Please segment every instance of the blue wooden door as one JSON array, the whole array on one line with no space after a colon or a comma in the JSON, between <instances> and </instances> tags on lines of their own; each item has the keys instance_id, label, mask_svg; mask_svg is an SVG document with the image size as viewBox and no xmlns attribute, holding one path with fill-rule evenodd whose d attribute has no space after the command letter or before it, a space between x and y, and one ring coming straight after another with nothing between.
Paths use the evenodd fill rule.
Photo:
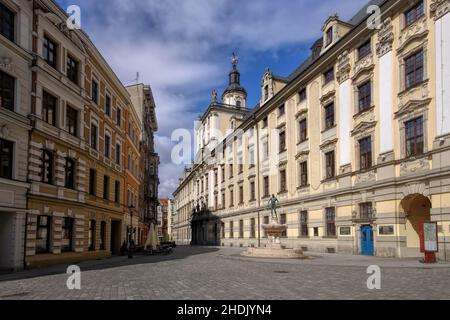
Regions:
<instances>
[{"instance_id":1,"label":"blue wooden door","mask_svg":"<svg viewBox=\"0 0 450 320\"><path fill-rule=\"evenodd\" d=\"M361 254L364 255L373 256L374 254L374 248L373 231L372 226L362 226L361 229Z\"/></svg>"}]
</instances>

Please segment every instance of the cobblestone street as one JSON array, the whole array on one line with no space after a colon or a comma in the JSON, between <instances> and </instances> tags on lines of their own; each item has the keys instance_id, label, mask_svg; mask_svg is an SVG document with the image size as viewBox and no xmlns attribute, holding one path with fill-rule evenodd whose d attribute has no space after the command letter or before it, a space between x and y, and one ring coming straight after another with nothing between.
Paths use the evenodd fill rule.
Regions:
<instances>
[{"instance_id":1,"label":"cobblestone street","mask_svg":"<svg viewBox=\"0 0 450 320\"><path fill-rule=\"evenodd\" d=\"M309 253L310 260L261 260L239 257L241 249L226 248L177 247L172 255L148 257L138 256L130 262L126 257L117 257L106 260L81 263L81 290L68 290L66 284L69 275L65 274L66 265L42 270L27 271L0 276L0 300L19 299L151 299L193 299L198 300L221 299L272 299L279 300L316 299L450 299L450 264L441 263L433 266L424 265L413 259L404 260L376 258L357 256L329 255ZM368 290L366 283L369 276L366 272L368 265L377 265L382 268L381 290Z\"/></svg>"}]
</instances>

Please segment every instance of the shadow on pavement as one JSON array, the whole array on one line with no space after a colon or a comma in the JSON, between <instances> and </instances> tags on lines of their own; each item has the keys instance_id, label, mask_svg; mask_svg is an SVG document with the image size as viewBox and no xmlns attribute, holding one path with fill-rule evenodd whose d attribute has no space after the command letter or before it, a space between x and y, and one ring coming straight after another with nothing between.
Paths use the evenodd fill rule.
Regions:
<instances>
[{"instance_id":1,"label":"shadow on pavement","mask_svg":"<svg viewBox=\"0 0 450 320\"><path fill-rule=\"evenodd\" d=\"M121 267L156 263L168 261L181 260L192 256L205 254L219 251L219 248L209 247L185 246L179 246L174 248L172 254L148 256L141 254L135 254L132 260L125 256L115 256L107 259L86 261L78 263L56 265L48 268L27 270L11 273L0 274L0 282L28 279L60 274L65 274L68 266L71 265L75 265L79 266L82 272L86 271L101 270Z\"/></svg>"}]
</instances>

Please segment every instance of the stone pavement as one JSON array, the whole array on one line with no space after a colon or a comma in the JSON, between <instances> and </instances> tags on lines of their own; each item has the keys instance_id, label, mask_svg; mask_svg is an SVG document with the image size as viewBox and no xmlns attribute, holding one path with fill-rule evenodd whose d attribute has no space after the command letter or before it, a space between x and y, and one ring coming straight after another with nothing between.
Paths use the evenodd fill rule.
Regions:
<instances>
[{"instance_id":1,"label":"stone pavement","mask_svg":"<svg viewBox=\"0 0 450 320\"><path fill-rule=\"evenodd\" d=\"M134 300L138 299L167 300L261 300L344 299L450 299L450 264L424 265L413 259L404 260L370 257L335 255L308 253L311 258L307 260L281 260L246 258L238 256L243 249L230 248L177 247L172 255L150 257L138 256L130 262L126 257L117 257L105 260L81 263L81 290L68 290L66 284L69 275L65 273L67 266L59 266L41 270L34 270L5 275L0 275L0 300L21 299L93 299ZM366 283L369 276L366 272L369 265L378 265L381 269L381 290L368 290Z\"/></svg>"}]
</instances>

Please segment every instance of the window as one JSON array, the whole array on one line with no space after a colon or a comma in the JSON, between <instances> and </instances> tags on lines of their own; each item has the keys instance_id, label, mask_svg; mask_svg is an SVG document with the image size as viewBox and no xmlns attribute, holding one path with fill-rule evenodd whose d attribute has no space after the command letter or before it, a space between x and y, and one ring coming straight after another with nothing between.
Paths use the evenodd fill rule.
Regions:
<instances>
[{"instance_id":1,"label":"window","mask_svg":"<svg viewBox=\"0 0 450 320\"><path fill-rule=\"evenodd\" d=\"M222 191L221 196L222 205L222 209L226 208L225 207L225 191Z\"/></svg>"},{"instance_id":2,"label":"window","mask_svg":"<svg viewBox=\"0 0 450 320\"><path fill-rule=\"evenodd\" d=\"M96 196L96 172L94 169L90 169L89 174L89 194L93 196Z\"/></svg>"},{"instance_id":3,"label":"window","mask_svg":"<svg viewBox=\"0 0 450 320\"><path fill-rule=\"evenodd\" d=\"M269 86L267 85L265 85L264 90L264 101L267 101L269 96Z\"/></svg>"},{"instance_id":4,"label":"window","mask_svg":"<svg viewBox=\"0 0 450 320\"><path fill-rule=\"evenodd\" d=\"M255 218L251 218L250 221L250 238L256 238L256 225Z\"/></svg>"},{"instance_id":5,"label":"window","mask_svg":"<svg viewBox=\"0 0 450 320\"><path fill-rule=\"evenodd\" d=\"M61 247L61 251L63 252L67 252L72 251L73 235L73 219L71 218L63 218L62 223L62 232Z\"/></svg>"},{"instance_id":6,"label":"window","mask_svg":"<svg viewBox=\"0 0 450 320\"><path fill-rule=\"evenodd\" d=\"M109 200L109 181L110 181L109 177L105 175L103 181L103 197L105 200Z\"/></svg>"},{"instance_id":7,"label":"window","mask_svg":"<svg viewBox=\"0 0 450 320\"><path fill-rule=\"evenodd\" d=\"M15 86L15 79L9 75L1 71L0 72L0 107L13 111L14 111L14 106Z\"/></svg>"},{"instance_id":8,"label":"window","mask_svg":"<svg viewBox=\"0 0 450 320\"><path fill-rule=\"evenodd\" d=\"M225 225L222 221L221 226L221 238L224 239L225 237Z\"/></svg>"},{"instance_id":9,"label":"window","mask_svg":"<svg viewBox=\"0 0 450 320\"><path fill-rule=\"evenodd\" d=\"M53 182L53 165L54 167L53 158L53 154L51 151L47 150L43 150L42 168L41 179L42 177L42 182L45 183L52 184Z\"/></svg>"},{"instance_id":10,"label":"window","mask_svg":"<svg viewBox=\"0 0 450 320\"><path fill-rule=\"evenodd\" d=\"M369 81L359 86L358 87L358 104L359 112L362 112L370 108L372 103L371 94L371 82Z\"/></svg>"},{"instance_id":11,"label":"window","mask_svg":"<svg viewBox=\"0 0 450 320\"><path fill-rule=\"evenodd\" d=\"M233 168L233 164L230 164L229 167L229 177L230 179L233 178L233 173L234 175Z\"/></svg>"},{"instance_id":12,"label":"window","mask_svg":"<svg viewBox=\"0 0 450 320\"><path fill-rule=\"evenodd\" d=\"M287 223L287 215L285 214L280 214L280 224L282 225L286 225ZM287 230L286 230L282 232L281 237L287 237Z\"/></svg>"},{"instance_id":13,"label":"window","mask_svg":"<svg viewBox=\"0 0 450 320\"><path fill-rule=\"evenodd\" d=\"M94 220L90 220L89 223L88 243L89 252L90 251L95 251L95 246L96 238L95 240L96 230L96 221Z\"/></svg>"},{"instance_id":14,"label":"window","mask_svg":"<svg viewBox=\"0 0 450 320\"><path fill-rule=\"evenodd\" d=\"M263 178L264 195L264 197L268 197L270 196L269 183L269 177L267 176Z\"/></svg>"},{"instance_id":15,"label":"window","mask_svg":"<svg viewBox=\"0 0 450 320\"><path fill-rule=\"evenodd\" d=\"M333 127L334 127L335 123L334 104L335 103L331 103L324 107L325 111L325 130L327 130Z\"/></svg>"},{"instance_id":16,"label":"window","mask_svg":"<svg viewBox=\"0 0 450 320\"><path fill-rule=\"evenodd\" d=\"M249 149L249 159L250 163L249 168L253 168L255 165L255 153L253 147Z\"/></svg>"},{"instance_id":17,"label":"window","mask_svg":"<svg viewBox=\"0 0 450 320\"><path fill-rule=\"evenodd\" d=\"M111 145L111 140L110 136L105 134L105 145L104 156L109 159L111 154L111 149L110 151Z\"/></svg>"},{"instance_id":18,"label":"window","mask_svg":"<svg viewBox=\"0 0 450 320\"><path fill-rule=\"evenodd\" d=\"M358 60L360 60L369 55L370 53L371 55L371 41L369 40L363 44L362 45L358 47Z\"/></svg>"},{"instance_id":19,"label":"window","mask_svg":"<svg viewBox=\"0 0 450 320\"><path fill-rule=\"evenodd\" d=\"M424 77L424 68L423 49L418 52L413 54L405 59L405 85L407 89L416 85L422 82Z\"/></svg>"},{"instance_id":20,"label":"window","mask_svg":"<svg viewBox=\"0 0 450 320\"><path fill-rule=\"evenodd\" d=\"M97 81L93 79L92 82L92 91L91 95L92 97L92 101L98 104L99 90L99 86Z\"/></svg>"},{"instance_id":21,"label":"window","mask_svg":"<svg viewBox=\"0 0 450 320\"><path fill-rule=\"evenodd\" d=\"M263 224L265 225L268 225L269 223L269 216L264 216L263 220ZM267 234L265 228L264 231L264 238L267 238Z\"/></svg>"},{"instance_id":22,"label":"window","mask_svg":"<svg viewBox=\"0 0 450 320\"><path fill-rule=\"evenodd\" d=\"M119 181L115 181L115 201L116 203L120 203L120 183Z\"/></svg>"},{"instance_id":23,"label":"window","mask_svg":"<svg viewBox=\"0 0 450 320\"><path fill-rule=\"evenodd\" d=\"M255 187L255 182L253 181L251 182L250 183L250 201L254 201L256 200Z\"/></svg>"},{"instance_id":24,"label":"window","mask_svg":"<svg viewBox=\"0 0 450 320\"><path fill-rule=\"evenodd\" d=\"M222 183L226 182L225 181L225 166L222 166L221 171L222 169Z\"/></svg>"},{"instance_id":25,"label":"window","mask_svg":"<svg viewBox=\"0 0 450 320\"><path fill-rule=\"evenodd\" d=\"M100 250L106 250L106 222L104 221L101 222L100 235Z\"/></svg>"},{"instance_id":26,"label":"window","mask_svg":"<svg viewBox=\"0 0 450 320\"><path fill-rule=\"evenodd\" d=\"M363 203L359 205L360 213L360 218L363 219L371 219L372 217L372 203Z\"/></svg>"},{"instance_id":27,"label":"window","mask_svg":"<svg viewBox=\"0 0 450 320\"><path fill-rule=\"evenodd\" d=\"M57 65L57 47L56 43L51 40L46 36L44 36L43 45L43 57L46 62L51 66L56 69Z\"/></svg>"},{"instance_id":28,"label":"window","mask_svg":"<svg viewBox=\"0 0 450 320\"><path fill-rule=\"evenodd\" d=\"M327 208L326 211L326 233L328 237L332 237L336 236L335 216L335 208Z\"/></svg>"},{"instance_id":29,"label":"window","mask_svg":"<svg viewBox=\"0 0 450 320\"><path fill-rule=\"evenodd\" d=\"M37 218L36 241L36 252L37 254L44 253L48 253L50 248L50 232L51 218L47 216L38 216Z\"/></svg>"},{"instance_id":30,"label":"window","mask_svg":"<svg viewBox=\"0 0 450 320\"><path fill-rule=\"evenodd\" d=\"M91 123L90 138L90 143L91 147L95 150L97 150L98 146L97 144L98 138L98 128L95 124Z\"/></svg>"},{"instance_id":31,"label":"window","mask_svg":"<svg viewBox=\"0 0 450 320\"><path fill-rule=\"evenodd\" d=\"M372 141L371 137L368 137L363 139L359 140L360 155L360 169L362 170L367 169L372 167Z\"/></svg>"},{"instance_id":32,"label":"window","mask_svg":"<svg viewBox=\"0 0 450 320\"><path fill-rule=\"evenodd\" d=\"M279 116L283 116L285 113L285 104L282 104L278 109L278 114Z\"/></svg>"},{"instance_id":33,"label":"window","mask_svg":"<svg viewBox=\"0 0 450 320\"><path fill-rule=\"evenodd\" d=\"M239 222L239 237L240 239L244 238L244 222L245 221L241 220Z\"/></svg>"},{"instance_id":34,"label":"window","mask_svg":"<svg viewBox=\"0 0 450 320\"><path fill-rule=\"evenodd\" d=\"M319 228L318 227L314 227L313 229L314 233L314 237L318 237L319 235Z\"/></svg>"},{"instance_id":35,"label":"window","mask_svg":"<svg viewBox=\"0 0 450 320\"><path fill-rule=\"evenodd\" d=\"M244 202L244 190L243 186L239 186L239 204L243 204Z\"/></svg>"},{"instance_id":36,"label":"window","mask_svg":"<svg viewBox=\"0 0 450 320\"><path fill-rule=\"evenodd\" d=\"M78 63L74 58L69 55L67 57L67 76L73 83L78 84Z\"/></svg>"},{"instance_id":37,"label":"window","mask_svg":"<svg viewBox=\"0 0 450 320\"><path fill-rule=\"evenodd\" d=\"M411 25L424 15L424 3L425 2L421 1L413 7L407 11L405 13L405 27L407 27Z\"/></svg>"},{"instance_id":38,"label":"window","mask_svg":"<svg viewBox=\"0 0 450 320\"><path fill-rule=\"evenodd\" d=\"M307 237L309 236L308 225L308 212L306 211L301 211L300 214L300 235L303 237Z\"/></svg>"},{"instance_id":39,"label":"window","mask_svg":"<svg viewBox=\"0 0 450 320\"><path fill-rule=\"evenodd\" d=\"M330 45L333 41L333 27L329 27L331 28L327 29L326 34L326 46Z\"/></svg>"},{"instance_id":40,"label":"window","mask_svg":"<svg viewBox=\"0 0 450 320\"><path fill-rule=\"evenodd\" d=\"M111 97L108 95L106 95L105 102L105 114L110 117L111 117Z\"/></svg>"},{"instance_id":41,"label":"window","mask_svg":"<svg viewBox=\"0 0 450 320\"><path fill-rule=\"evenodd\" d=\"M6 179L12 179L13 175L13 158L14 146L13 142L6 140L0 138L0 177Z\"/></svg>"},{"instance_id":42,"label":"window","mask_svg":"<svg viewBox=\"0 0 450 320\"><path fill-rule=\"evenodd\" d=\"M406 149L406 157L418 156L424 153L424 142L423 123L423 119L424 118L420 117L413 120L409 121L405 123L405 127Z\"/></svg>"},{"instance_id":43,"label":"window","mask_svg":"<svg viewBox=\"0 0 450 320\"><path fill-rule=\"evenodd\" d=\"M304 88L300 90L299 93L299 102L302 102L306 100L307 98L307 93L306 88Z\"/></svg>"},{"instance_id":44,"label":"window","mask_svg":"<svg viewBox=\"0 0 450 320\"><path fill-rule=\"evenodd\" d=\"M2 3L0 3L0 34L2 35L11 41L14 41L14 25L15 13L10 10Z\"/></svg>"},{"instance_id":45,"label":"window","mask_svg":"<svg viewBox=\"0 0 450 320\"><path fill-rule=\"evenodd\" d=\"M56 114L57 102L57 98L45 91L43 91L42 115L42 120L53 126L57 125L56 124Z\"/></svg>"},{"instance_id":46,"label":"window","mask_svg":"<svg viewBox=\"0 0 450 320\"><path fill-rule=\"evenodd\" d=\"M116 160L116 164L119 165L120 165L121 161L121 148L120 144L116 144L116 150L115 148L116 154L115 156Z\"/></svg>"},{"instance_id":47,"label":"window","mask_svg":"<svg viewBox=\"0 0 450 320\"><path fill-rule=\"evenodd\" d=\"M236 104L237 108L241 108L242 104L243 103L239 100L237 100Z\"/></svg>"},{"instance_id":48,"label":"window","mask_svg":"<svg viewBox=\"0 0 450 320\"><path fill-rule=\"evenodd\" d=\"M281 153L285 151L286 151L286 131L284 130L279 133L279 152Z\"/></svg>"},{"instance_id":49,"label":"window","mask_svg":"<svg viewBox=\"0 0 450 320\"><path fill-rule=\"evenodd\" d=\"M284 192L287 191L286 174L286 170L281 170L280 173L280 192Z\"/></svg>"},{"instance_id":50,"label":"window","mask_svg":"<svg viewBox=\"0 0 450 320\"><path fill-rule=\"evenodd\" d=\"M230 224L229 237L231 240L234 236L234 229L233 231L234 226L234 222L232 221L230 221Z\"/></svg>"},{"instance_id":51,"label":"window","mask_svg":"<svg viewBox=\"0 0 450 320\"><path fill-rule=\"evenodd\" d=\"M332 68L328 70L324 73L324 85L325 85L333 81L334 79L334 68Z\"/></svg>"},{"instance_id":52,"label":"window","mask_svg":"<svg viewBox=\"0 0 450 320\"><path fill-rule=\"evenodd\" d=\"M234 191L232 188L230 191L230 207L233 207L234 205Z\"/></svg>"},{"instance_id":53,"label":"window","mask_svg":"<svg viewBox=\"0 0 450 320\"><path fill-rule=\"evenodd\" d=\"M121 108L117 108L116 115L116 124L120 127L121 127L122 119L122 110Z\"/></svg>"},{"instance_id":54,"label":"window","mask_svg":"<svg viewBox=\"0 0 450 320\"><path fill-rule=\"evenodd\" d=\"M335 153L336 152L332 151L325 154L326 170L326 179L330 179L335 177Z\"/></svg>"},{"instance_id":55,"label":"window","mask_svg":"<svg viewBox=\"0 0 450 320\"><path fill-rule=\"evenodd\" d=\"M300 187L304 187L308 185L308 165L306 161L300 163Z\"/></svg>"},{"instance_id":56,"label":"window","mask_svg":"<svg viewBox=\"0 0 450 320\"><path fill-rule=\"evenodd\" d=\"M76 136L77 134L77 130L78 114L77 110L76 110L69 106L67 106L66 111L66 129L71 135Z\"/></svg>"},{"instance_id":57,"label":"window","mask_svg":"<svg viewBox=\"0 0 450 320\"><path fill-rule=\"evenodd\" d=\"M75 189L75 162L73 159L67 158L66 157L65 174L65 187L71 189Z\"/></svg>"},{"instance_id":58,"label":"window","mask_svg":"<svg viewBox=\"0 0 450 320\"><path fill-rule=\"evenodd\" d=\"M300 138L299 136L300 143L301 143L307 140L307 131L308 133L307 126L307 121L308 120L304 119L299 122L299 131Z\"/></svg>"}]
</instances>

